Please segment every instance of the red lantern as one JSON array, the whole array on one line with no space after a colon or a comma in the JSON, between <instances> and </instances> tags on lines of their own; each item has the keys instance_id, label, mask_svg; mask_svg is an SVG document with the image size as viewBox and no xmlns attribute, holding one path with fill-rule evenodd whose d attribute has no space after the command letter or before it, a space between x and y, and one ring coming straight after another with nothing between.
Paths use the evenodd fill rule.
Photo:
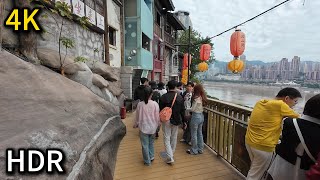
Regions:
<instances>
[{"instance_id":1,"label":"red lantern","mask_svg":"<svg viewBox=\"0 0 320 180\"><path fill-rule=\"evenodd\" d=\"M188 67L188 53L186 53L184 54L183 63L183 69L187 69ZM189 65L191 65L191 58L192 58L190 54L189 58L190 57L189 61Z\"/></svg>"},{"instance_id":2,"label":"red lantern","mask_svg":"<svg viewBox=\"0 0 320 180\"><path fill-rule=\"evenodd\" d=\"M245 34L240 30L236 30L232 35L230 41L230 51L233 56L238 57L242 55L245 49Z\"/></svg>"},{"instance_id":3,"label":"red lantern","mask_svg":"<svg viewBox=\"0 0 320 180\"><path fill-rule=\"evenodd\" d=\"M201 44L200 55L200 60L205 61L209 60L211 52L211 48L210 44L203 44L202 46Z\"/></svg>"}]
</instances>

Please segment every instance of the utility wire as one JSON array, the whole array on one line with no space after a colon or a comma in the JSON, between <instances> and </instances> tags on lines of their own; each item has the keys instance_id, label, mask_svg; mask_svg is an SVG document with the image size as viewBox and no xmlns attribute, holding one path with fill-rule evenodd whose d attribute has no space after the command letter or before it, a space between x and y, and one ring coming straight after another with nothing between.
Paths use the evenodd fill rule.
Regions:
<instances>
[{"instance_id":1,"label":"utility wire","mask_svg":"<svg viewBox=\"0 0 320 180\"><path fill-rule=\"evenodd\" d=\"M237 28L237 27L245 24L251 21L264 14L284 4L292 0L286 0L282 2L263 12L243 22L228 29L214 36L208 38L203 41L207 41L214 38L219 36L233 29ZM193 45L203 44L202 43L201 41L200 43L194 44Z\"/></svg>"}]
</instances>

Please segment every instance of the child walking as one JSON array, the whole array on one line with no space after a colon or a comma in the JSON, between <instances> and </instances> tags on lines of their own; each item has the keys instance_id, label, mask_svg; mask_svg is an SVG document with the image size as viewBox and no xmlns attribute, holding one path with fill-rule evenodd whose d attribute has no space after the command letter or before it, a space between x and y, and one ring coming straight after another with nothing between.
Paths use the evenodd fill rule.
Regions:
<instances>
[{"instance_id":1,"label":"child walking","mask_svg":"<svg viewBox=\"0 0 320 180\"><path fill-rule=\"evenodd\" d=\"M144 101L139 102L136 109L136 118L134 124L134 128L139 128L140 132L140 139L142 148L142 152L144 163L146 166L150 166L152 161L154 160L154 135L158 126L160 125L159 110L159 106L157 102L151 100L153 92L151 88L147 86L144 90Z\"/></svg>"}]
</instances>

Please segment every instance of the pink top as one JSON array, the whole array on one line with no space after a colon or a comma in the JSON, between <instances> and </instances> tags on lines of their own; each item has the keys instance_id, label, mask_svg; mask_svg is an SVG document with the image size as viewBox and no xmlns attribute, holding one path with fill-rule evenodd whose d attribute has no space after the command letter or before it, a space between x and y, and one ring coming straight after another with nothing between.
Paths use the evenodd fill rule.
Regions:
<instances>
[{"instance_id":1,"label":"pink top","mask_svg":"<svg viewBox=\"0 0 320 180\"><path fill-rule=\"evenodd\" d=\"M144 101L139 102L136 109L136 118L134 123L134 127L139 127L140 131L146 134L153 134L155 133L157 128L160 123L159 110L159 106L157 102L151 100L149 100L147 105Z\"/></svg>"}]
</instances>

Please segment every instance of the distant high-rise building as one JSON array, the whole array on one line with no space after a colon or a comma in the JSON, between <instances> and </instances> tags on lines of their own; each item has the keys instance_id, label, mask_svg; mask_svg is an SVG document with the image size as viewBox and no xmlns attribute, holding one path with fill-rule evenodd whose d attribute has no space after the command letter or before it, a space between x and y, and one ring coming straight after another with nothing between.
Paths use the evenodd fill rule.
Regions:
<instances>
[{"instance_id":1,"label":"distant high-rise building","mask_svg":"<svg viewBox=\"0 0 320 180\"><path fill-rule=\"evenodd\" d=\"M282 58L282 60L280 62L278 70L279 70L279 73L281 80L285 80L289 79L289 63L287 58Z\"/></svg>"},{"instance_id":2,"label":"distant high-rise building","mask_svg":"<svg viewBox=\"0 0 320 180\"><path fill-rule=\"evenodd\" d=\"M245 56L244 54L240 56L240 60L246 61L246 54Z\"/></svg>"},{"instance_id":3,"label":"distant high-rise building","mask_svg":"<svg viewBox=\"0 0 320 180\"><path fill-rule=\"evenodd\" d=\"M244 54L240 56L240 61L241 59L244 63L244 67L245 66L243 71L240 73L242 74L240 74L243 79L247 79L247 73L248 75L247 71L248 73L247 69L248 70L246 59L246 57Z\"/></svg>"},{"instance_id":4,"label":"distant high-rise building","mask_svg":"<svg viewBox=\"0 0 320 180\"><path fill-rule=\"evenodd\" d=\"M303 68L302 72L305 73L309 72L308 71L308 65L305 61L303 64Z\"/></svg>"},{"instance_id":5,"label":"distant high-rise building","mask_svg":"<svg viewBox=\"0 0 320 180\"><path fill-rule=\"evenodd\" d=\"M295 57L292 59L290 71L291 69L293 73L293 77L298 77L300 68L300 57L296 56L294 56Z\"/></svg>"}]
</instances>

